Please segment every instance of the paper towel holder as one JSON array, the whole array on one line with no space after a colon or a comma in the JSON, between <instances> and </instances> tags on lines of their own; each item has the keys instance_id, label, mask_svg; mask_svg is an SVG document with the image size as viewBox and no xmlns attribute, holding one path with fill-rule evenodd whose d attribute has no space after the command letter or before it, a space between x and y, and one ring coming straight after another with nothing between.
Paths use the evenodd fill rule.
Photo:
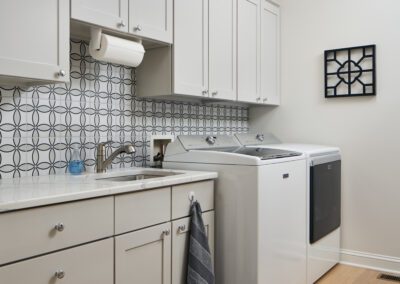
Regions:
<instances>
[{"instance_id":1,"label":"paper towel holder","mask_svg":"<svg viewBox=\"0 0 400 284\"><path fill-rule=\"evenodd\" d=\"M90 30L91 37L90 44L90 48L97 50L100 50L101 46L101 43L102 29L97 27L91 27ZM134 41L140 44L142 44L142 40L140 39L136 39L136 37Z\"/></svg>"}]
</instances>

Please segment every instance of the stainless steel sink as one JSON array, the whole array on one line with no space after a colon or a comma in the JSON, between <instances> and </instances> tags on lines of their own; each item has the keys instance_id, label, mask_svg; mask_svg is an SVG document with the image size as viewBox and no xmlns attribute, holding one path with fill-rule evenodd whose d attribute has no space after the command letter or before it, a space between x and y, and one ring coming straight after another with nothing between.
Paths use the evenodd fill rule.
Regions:
<instances>
[{"instance_id":1,"label":"stainless steel sink","mask_svg":"<svg viewBox=\"0 0 400 284\"><path fill-rule=\"evenodd\" d=\"M166 172L158 171L160 172L153 172L149 171L147 172L143 172L141 173L128 175L120 176L107 177L99 178L96 180L116 181L120 182L133 181L149 179L158 178L169 176L178 175L182 173Z\"/></svg>"}]
</instances>

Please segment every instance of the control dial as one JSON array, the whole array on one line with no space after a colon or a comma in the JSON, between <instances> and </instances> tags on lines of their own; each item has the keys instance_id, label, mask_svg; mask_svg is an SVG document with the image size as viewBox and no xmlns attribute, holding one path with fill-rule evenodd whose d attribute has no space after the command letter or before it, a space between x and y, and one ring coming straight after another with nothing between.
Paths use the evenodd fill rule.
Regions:
<instances>
[{"instance_id":1,"label":"control dial","mask_svg":"<svg viewBox=\"0 0 400 284\"><path fill-rule=\"evenodd\" d=\"M257 140L261 142L265 141L264 140L264 134L257 134L256 137Z\"/></svg>"},{"instance_id":2,"label":"control dial","mask_svg":"<svg viewBox=\"0 0 400 284\"><path fill-rule=\"evenodd\" d=\"M212 135L206 137L206 142L210 145L214 145L216 141L216 137L214 136L210 136Z\"/></svg>"}]
</instances>

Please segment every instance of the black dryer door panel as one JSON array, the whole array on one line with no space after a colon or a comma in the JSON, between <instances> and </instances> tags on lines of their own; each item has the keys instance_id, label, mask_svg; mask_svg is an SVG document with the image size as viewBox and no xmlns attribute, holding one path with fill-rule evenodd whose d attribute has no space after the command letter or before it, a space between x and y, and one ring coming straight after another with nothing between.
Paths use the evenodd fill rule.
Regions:
<instances>
[{"instance_id":1,"label":"black dryer door panel","mask_svg":"<svg viewBox=\"0 0 400 284\"><path fill-rule=\"evenodd\" d=\"M341 222L341 163L340 159L335 161L311 166L310 171L310 242L311 244L319 240L339 227Z\"/></svg>"}]
</instances>

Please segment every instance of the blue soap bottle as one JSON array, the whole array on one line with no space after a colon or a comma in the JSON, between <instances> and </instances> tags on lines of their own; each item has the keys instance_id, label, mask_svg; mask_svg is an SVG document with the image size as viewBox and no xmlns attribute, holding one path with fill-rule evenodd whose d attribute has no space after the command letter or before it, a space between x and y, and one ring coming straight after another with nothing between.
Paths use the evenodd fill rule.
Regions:
<instances>
[{"instance_id":1,"label":"blue soap bottle","mask_svg":"<svg viewBox=\"0 0 400 284\"><path fill-rule=\"evenodd\" d=\"M74 145L73 148L72 156L68 167L70 174L75 175L80 175L84 170L84 164L80 157L80 154L79 149L77 145Z\"/></svg>"}]
</instances>

